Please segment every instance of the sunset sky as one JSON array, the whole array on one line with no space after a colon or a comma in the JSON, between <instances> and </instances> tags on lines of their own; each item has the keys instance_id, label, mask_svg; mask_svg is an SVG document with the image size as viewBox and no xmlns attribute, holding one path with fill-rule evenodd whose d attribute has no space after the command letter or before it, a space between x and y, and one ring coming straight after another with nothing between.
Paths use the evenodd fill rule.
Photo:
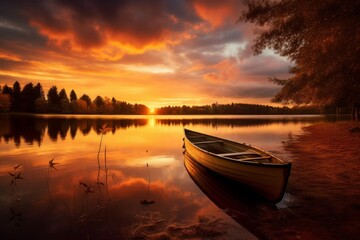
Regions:
<instances>
[{"instance_id":1,"label":"sunset sky","mask_svg":"<svg viewBox=\"0 0 360 240\"><path fill-rule=\"evenodd\" d=\"M18 80L22 87L28 82L41 82L46 93L51 85L56 85L58 89L65 88L68 94L73 88L79 97L85 93L93 99L98 95L132 103L142 103L152 108L167 105L196 105L233 102L270 104L270 100L279 87L268 81L268 77L283 77L287 75L291 63L269 50L258 56L253 56L251 49L254 27L248 24L236 23L242 11L241 1L235 0L154 0L116 1L84 0L80 1L66 0L36 0L32 1L20 0L12 1L0 0L0 85L11 85Z\"/></svg>"}]
</instances>

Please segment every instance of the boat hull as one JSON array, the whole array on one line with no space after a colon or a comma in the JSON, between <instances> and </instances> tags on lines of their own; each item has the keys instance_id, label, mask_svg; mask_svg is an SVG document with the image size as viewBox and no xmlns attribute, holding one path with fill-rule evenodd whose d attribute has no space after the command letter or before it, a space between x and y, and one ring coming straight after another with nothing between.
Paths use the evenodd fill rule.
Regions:
<instances>
[{"instance_id":1,"label":"boat hull","mask_svg":"<svg viewBox=\"0 0 360 240\"><path fill-rule=\"evenodd\" d=\"M192 143L185 134L184 141L186 152L198 162L205 167L219 174L243 184L247 186L260 195L269 201L275 203L280 201L283 197L287 184L291 167L291 163L275 164L260 164L252 162L240 161L225 158L204 150Z\"/></svg>"},{"instance_id":2,"label":"boat hull","mask_svg":"<svg viewBox=\"0 0 360 240\"><path fill-rule=\"evenodd\" d=\"M223 177L218 174L211 171L200 164L185 152L184 157L184 165L189 175L194 182L209 199L233 219L244 227L260 239L264 239L266 238L253 223L256 216L259 212L259 206L263 206L262 199L252 191L240 184L238 184L228 178Z\"/></svg>"}]
</instances>

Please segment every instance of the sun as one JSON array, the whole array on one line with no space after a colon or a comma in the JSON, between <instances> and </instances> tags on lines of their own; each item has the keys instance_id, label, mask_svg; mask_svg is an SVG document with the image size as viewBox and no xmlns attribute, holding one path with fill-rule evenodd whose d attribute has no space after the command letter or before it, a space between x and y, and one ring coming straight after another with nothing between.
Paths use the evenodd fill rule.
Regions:
<instances>
[{"instance_id":1,"label":"sun","mask_svg":"<svg viewBox=\"0 0 360 240\"><path fill-rule=\"evenodd\" d=\"M155 114L156 110L155 112L155 108L150 108L149 111L150 114Z\"/></svg>"}]
</instances>

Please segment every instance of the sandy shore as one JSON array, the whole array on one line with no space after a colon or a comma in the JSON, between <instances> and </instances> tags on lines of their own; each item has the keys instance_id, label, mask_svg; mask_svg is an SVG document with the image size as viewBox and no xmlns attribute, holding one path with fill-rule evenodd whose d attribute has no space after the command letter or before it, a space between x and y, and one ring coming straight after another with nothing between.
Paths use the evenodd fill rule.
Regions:
<instances>
[{"instance_id":1,"label":"sandy shore","mask_svg":"<svg viewBox=\"0 0 360 240\"><path fill-rule=\"evenodd\" d=\"M271 239L359 239L360 233L360 122L338 122L313 125L305 128L303 134L292 139L285 143L285 150L290 153L292 160L292 170L287 191L288 193L284 201L287 206L282 212L282 219L279 223L279 231L274 231L275 228L265 230L265 234Z\"/></svg>"}]
</instances>

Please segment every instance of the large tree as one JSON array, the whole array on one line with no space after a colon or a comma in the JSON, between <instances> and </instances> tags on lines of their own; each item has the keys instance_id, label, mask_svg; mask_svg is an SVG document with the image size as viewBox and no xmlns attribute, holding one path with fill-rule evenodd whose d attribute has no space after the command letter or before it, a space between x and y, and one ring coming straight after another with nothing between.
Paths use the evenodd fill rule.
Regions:
<instances>
[{"instance_id":1,"label":"large tree","mask_svg":"<svg viewBox=\"0 0 360 240\"><path fill-rule=\"evenodd\" d=\"M88 95L84 94L80 97L80 100L82 100L86 102L87 106L87 108L89 108L91 104L91 99Z\"/></svg>"},{"instance_id":2,"label":"large tree","mask_svg":"<svg viewBox=\"0 0 360 240\"><path fill-rule=\"evenodd\" d=\"M61 90L59 93L60 100L63 99L69 102L69 100L65 89L64 88L62 89Z\"/></svg>"},{"instance_id":3,"label":"large tree","mask_svg":"<svg viewBox=\"0 0 360 240\"><path fill-rule=\"evenodd\" d=\"M4 94L8 94L10 97L13 93L13 89L5 84L2 88L2 93Z\"/></svg>"},{"instance_id":4,"label":"large tree","mask_svg":"<svg viewBox=\"0 0 360 240\"><path fill-rule=\"evenodd\" d=\"M13 92L11 98L11 111L17 112L21 110L21 87L18 81L16 81L13 85Z\"/></svg>"},{"instance_id":5,"label":"large tree","mask_svg":"<svg viewBox=\"0 0 360 240\"><path fill-rule=\"evenodd\" d=\"M97 113L104 113L104 109L105 103L104 99L100 96L98 96L93 100L95 101L93 101L96 106L96 109Z\"/></svg>"},{"instance_id":6,"label":"large tree","mask_svg":"<svg viewBox=\"0 0 360 240\"><path fill-rule=\"evenodd\" d=\"M70 113L70 107L69 103L70 103L65 89L63 88L59 93L60 103L61 113Z\"/></svg>"},{"instance_id":7,"label":"large tree","mask_svg":"<svg viewBox=\"0 0 360 240\"><path fill-rule=\"evenodd\" d=\"M53 113L57 113L61 112L60 101L60 97L56 86L52 86L49 90L47 94L48 104L48 110Z\"/></svg>"},{"instance_id":8,"label":"large tree","mask_svg":"<svg viewBox=\"0 0 360 240\"><path fill-rule=\"evenodd\" d=\"M21 99L21 108L20 110L24 112L34 112L34 105L36 97L35 98L35 93L33 84L31 82L27 84L26 84L22 90L20 95Z\"/></svg>"},{"instance_id":9,"label":"large tree","mask_svg":"<svg viewBox=\"0 0 360 240\"><path fill-rule=\"evenodd\" d=\"M39 82L35 85L34 90L34 95L35 99L40 98L45 98L45 96L44 91L42 86Z\"/></svg>"},{"instance_id":10,"label":"large tree","mask_svg":"<svg viewBox=\"0 0 360 240\"><path fill-rule=\"evenodd\" d=\"M77 96L74 90L71 90L70 95L70 102L76 101L77 100Z\"/></svg>"},{"instance_id":11,"label":"large tree","mask_svg":"<svg viewBox=\"0 0 360 240\"><path fill-rule=\"evenodd\" d=\"M255 23L258 27L253 48L256 54L260 53L266 48L271 48L278 54L286 57L294 63L294 67L290 71L293 75L288 79L271 79L276 83L282 85L282 89L274 96L273 101L288 104L304 104L313 103L324 105L343 106L360 101L360 23L359 19L360 7L360 1L348 0L324 0L320 1L306 0L245 0L244 3L247 8L239 19L248 22Z\"/></svg>"}]
</instances>

